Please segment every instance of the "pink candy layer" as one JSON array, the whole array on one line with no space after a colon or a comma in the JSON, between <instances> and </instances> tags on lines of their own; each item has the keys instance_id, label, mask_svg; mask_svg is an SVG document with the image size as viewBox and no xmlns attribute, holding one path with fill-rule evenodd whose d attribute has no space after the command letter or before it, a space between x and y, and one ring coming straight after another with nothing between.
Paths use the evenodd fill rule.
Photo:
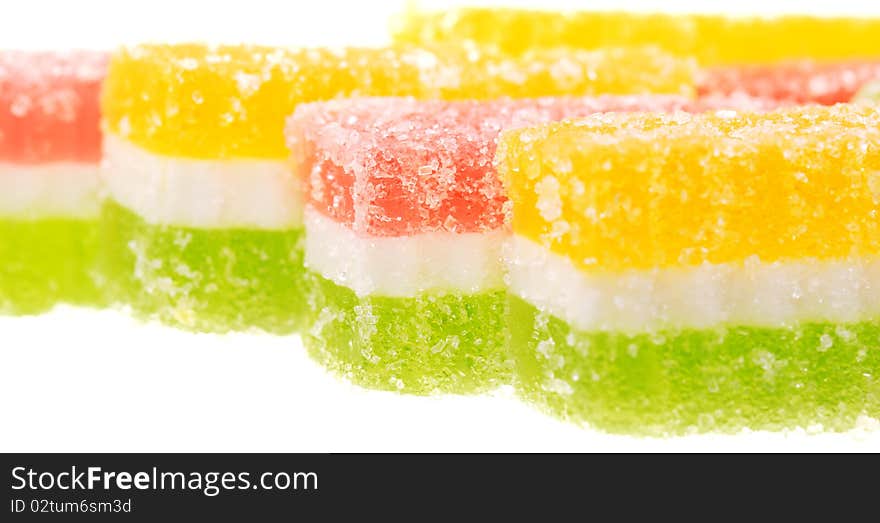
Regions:
<instances>
[{"instance_id":1,"label":"pink candy layer","mask_svg":"<svg viewBox=\"0 0 880 523\"><path fill-rule=\"evenodd\" d=\"M0 51L0 162L31 164L63 161L93 163L98 162L101 155L101 142L99 100L100 86L106 72L108 57L105 53L84 51L65 53L11 51Z\"/></svg>"},{"instance_id":2,"label":"pink candy layer","mask_svg":"<svg viewBox=\"0 0 880 523\"><path fill-rule=\"evenodd\" d=\"M741 94L798 104L815 103L828 105L849 102L860 88L869 81L880 80L880 62L869 62L825 63L798 62L770 65L753 65L715 68L706 70L699 82L698 91L701 95L722 95Z\"/></svg>"},{"instance_id":3,"label":"pink candy layer","mask_svg":"<svg viewBox=\"0 0 880 523\"><path fill-rule=\"evenodd\" d=\"M301 105L288 121L287 136L298 178L303 182L306 203L320 212L362 234L376 236L404 236L437 231L460 233L494 230L503 227L507 219L505 191L496 174L493 161L498 136L502 130L550 121L583 117L599 112L644 111L699 111L724 108L761 110L776 107L777 103L743 97L732 98L712 97L697 101L671 96L607 96L594 98L554 98L476 102L417 101L405 98L370 98L341 100Z\"/></svg>"}]
</instances>

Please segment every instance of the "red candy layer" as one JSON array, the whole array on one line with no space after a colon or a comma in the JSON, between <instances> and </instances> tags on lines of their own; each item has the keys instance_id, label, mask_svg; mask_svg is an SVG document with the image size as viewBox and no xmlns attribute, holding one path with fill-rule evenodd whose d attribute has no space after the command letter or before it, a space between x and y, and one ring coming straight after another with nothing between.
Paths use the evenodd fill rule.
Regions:
<instances>
[{"instance_id":1,"label":"red candy layer","mask_svg":"<svg viewBox=\"0 0 880 523\"><path fill-rule=\"evenodd\" d=\"M288 123L287 136L298 178L303 182L306 202L317 210L360 233L377 236L405 236L434 231L462 233L495 230L505 225L507 198L493 165L497 137L503 129L525 126L542 122L583 117L599 112L619 111L699 111L723 108L769 109L779 104L742 97L733 99L717 97L694 101L672 96L607 96L594 98L553 98L480 102L419 101L403 98L382 98L342 100L301 105Z\"/></svg>"},{"instance_id":2,"label":"red candy layer","mask_svg":"<svg viewBox=\"0 0 880 523\"><path fill-rule=\"evenodd\" d=\"M755 65L715 68L704 71L699 80L698 91L700 95L725 95L741 94L798 104L816 103L827 105L848 102L865 83L880 79L880 62L815 63L811 62L794 62L774 65Z\"/></svg>"},{"instance_id":3,"label":"red candy layer","mask_svg":"<svg viewBox=\"0 0 880 523\"><path fill-rule=\"evenodd\" d=\"M108 57L105 53L84 51L63 53L10 51L0 51L0 162L35 164L62 161L97 163L101 156L101 144L99 98L100 86L106 71Z\"/></svg>"}]
</instances>

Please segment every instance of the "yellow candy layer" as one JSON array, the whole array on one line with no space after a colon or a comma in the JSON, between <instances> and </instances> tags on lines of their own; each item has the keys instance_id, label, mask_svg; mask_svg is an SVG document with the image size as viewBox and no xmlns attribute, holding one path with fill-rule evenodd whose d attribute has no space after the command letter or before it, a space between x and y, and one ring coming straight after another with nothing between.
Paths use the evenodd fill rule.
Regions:
<instances>
[{"instance_id":1,"label":"yellow candy layer","mask_svg":"<svg viewBox=\"0 0 880 523\"><path fill-rule=\"evenodd\" d=\"M880 19L822 18L803 16L789 16L774 18L733 18L709 15L641 14L617 12L557 12L510 9L467 8L440 13L410 12L403 18L396 35L397 41L414 43L474 41L483 44L496 44L507 52L517 54L538 47L566 46L589 49L607 46L655 44L673 53L695 57L703 64L766 63L788 59L809 58L820 60L835 60L853 58L880 57Z\"/></svg>"},{"instance_id":2,"label":"yellow candy layer","mask_svg":"<svg viewBox=\"0 0 880 523\"><path fill-rule=\"evenodd\" d=\"M655 48L610 49L597 51L542 50L516 57L481 51L471 46L400 47L384 49L302 50L249 46L187 45L143 45L119 50L112 59L103 94L102 108L107 130L155 153L195 158L285 158L289 154L284 144L283 125L297 104L346 96L408 96L445 99L518 97L570 94L574 95L659 93L692 95L696 67L692 61L675 58Z\"/></svg>"},{"instance_id":3,"label":"yellow candy layer","mask_svg":"<svg viewBox=\"0 0 880 523\"><path fill-rule=\"evenodd\" d=\"M506 181L513 204L513 231L569 258L583 270L600 272L737 262L756 257L764 262L809 258L833 259L880 254L880 110L863 106L841 105L832 107L807 107L762 114L738 114L730 110L704 115L617 114L598 115L581 121L552 124L504 133L498 152L499 173Z\"/></svg>"}]
</instances>

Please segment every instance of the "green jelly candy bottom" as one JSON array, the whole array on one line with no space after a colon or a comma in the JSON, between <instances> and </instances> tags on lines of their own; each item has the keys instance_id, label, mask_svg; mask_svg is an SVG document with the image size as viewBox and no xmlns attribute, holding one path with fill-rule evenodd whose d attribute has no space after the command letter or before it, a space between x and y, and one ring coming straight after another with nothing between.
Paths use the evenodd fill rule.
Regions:
<instances>
[{"instance_id":1,"label":"green jelly candy bottom","mask_svg":"<svg viewBox=\"0 0 880 523\"><path fill-rule=\"evenodd\" d=\"M99 251L99 225L97 220L86 220L66 218L48 218L29 221L1 218L0 223L0 314L34 314L47 311L59 302L95 306L102 304L101 277L96 265Z\"/></svg>"},{"instance_id":2,"label":"green jelly candy bottom","mask_svg":"<svg viewBox=\"0 0 880 523\"><path fill-rule=\"evenodd\" d=\"M880 417L880 321L847 324L807 323L791 328L730 327L704 330L685 330L634 335L599 332L578 332L563 321L538 309L517 297L511 295L509 306L511 349L516 363L515 378L518 393L526 400L557 416L615 433L658 435L704 432L737 432L745 428L771 430L820 427L833 432L854 428L861 416Z\"/></svg>"},{"instance_id":3,"label":"green jelly candy bottom","mask_svg":"<svg viewBox=\"0 0 880 523\"><path fill-rule=\"evenodd\" d=\"M303 266L302 229L279 231L236 229L202 229L150 224L131 211L114 202L105 202L102 214L102 234L104 242L102 261L111 295L116 302L130 306L136 315L193 331L218 333L256 329L278 334L285 334L297 331L305 317L305 272Z\"/></svg>"},{"instance_id":4,"label":"green jelly candy bottom","mask_svg":"<svg viewBox=\"0 0 880 523\"><path fill-rule=\"evenodd\" d=\"M311 302L314 312L309 325L303 333L304 342L312 357L327 368L364 387L415 394L446 393L473 393L485 391L509 382L512 363L506 350L506 338L504 322L505 292L495 291L469 295L453 294L428 294L412 297L358 296L352 291L312 272Z\"/></svg>"}]
</instances>

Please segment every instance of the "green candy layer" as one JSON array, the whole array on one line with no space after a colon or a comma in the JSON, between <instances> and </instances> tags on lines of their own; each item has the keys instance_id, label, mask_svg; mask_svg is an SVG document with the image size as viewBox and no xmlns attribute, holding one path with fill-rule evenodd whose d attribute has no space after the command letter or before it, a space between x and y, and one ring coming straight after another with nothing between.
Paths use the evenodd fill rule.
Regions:
<instances>
[{"instance_id":1,"label":"green candy layer","mask_svg":"<svg viewBox=\"0 0 880 523\"><path fill-rule=\"evenodd\" d=\"M517 390L525 399L558 416L612 432L655 435L713 431L736 432L744 428L774 430L821 425L829 431L852 429L860 415L880 417L880 321L850 324L810 323L793 328L732 327L704 330L686 330L636 335L578 332L563 321L541 311L519 298L511 295L509 306L511 348L516 364Z\"/></svg>"},{"instance_id":2,"label":"green candy layer","mask_svg":"<svg viewBox=\"0 0 880 523\"><path fill-rule=\"evenodd\" d=\"M195 331L220 332L260 329L273 333L284 334L297 330L305 317L305 275L302 246L303 230L274 231L239 229L201 229L149 224L133 212L114 202L106 202L102 214L102 232L104 243L102 262L108 280L111 295L116 302L130 306L137 315Z\"/></svg>"},{"instance_id":3,"label":"green candy layer","mask_svg":"<svg viewBox=\"0 0 880 523\"><path fill-rule=\"evenodd\" d=\"M333 371L364 387L416 394L426 394L438 392L457 393L473 393L487 390L509 382L512 363L506 350L506 338L504 320L505 292L495 291L472 295L452 294L427 294L409 298L375 296L359 297L351 290L313 273L314 284L310 293L314 314L303 336L305 345L314 359Z\"/></svg>"},{"instance_id":4,"label":"green candy layer","mask_svg":"<svg viewBox=\"0 0 880 523\"><path fill-rule=\"evenodd\" d=\"M97 220L87 220L60 218L49 218L30 221L0 219L0 314L33 314L47 311L60 302L82 305L98 305L102 304L101 280L97 265L99 249L99 226Z\"/></svg>"}]
</instances>

